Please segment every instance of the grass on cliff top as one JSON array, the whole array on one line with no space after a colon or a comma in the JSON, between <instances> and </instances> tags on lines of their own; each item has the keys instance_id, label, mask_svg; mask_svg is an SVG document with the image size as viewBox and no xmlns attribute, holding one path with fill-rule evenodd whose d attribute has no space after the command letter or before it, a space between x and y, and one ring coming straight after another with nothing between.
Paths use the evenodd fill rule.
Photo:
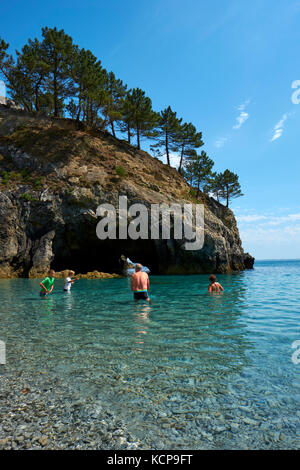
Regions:
<instances>
[{"instance_id":1,"label":"grass on cliff top","mask_svg":"<svg viewBox=\"0 0 300 470\"><path fill-rule=\"evenodd\" d=\"M66 157L66 150L70 152L73 140L68 137L72 131L56 127L52 127L45 129L38 127L36 128L23 126L25 127L20 127L8 136L0 137L0 142L8 144L11 144L25 152L30 154L42 161L44 160L51 161L58 161Z\"/></svg>"},{"instance_id":2,"label":"grass on cliff top","mask_svg":"<svg viewBox=\"0 0 300 470\"><path fill-rule=\"evenodd\" d=\"M34 126L20 126L11 134L0 138L0 144L11 145L31 155L43 164L53 163L65 166L76 158L76 164L84 166L93 165L102 167L108 176L107 185L113 185L117 187L121 180L125 179L145 188L168 195L176 199L180 199L195 203L203 203L210 206L208 197L201 193L198 200L193 191L176 169L168 166L156 158L122 140L115 138L107 132L92 130L79 130L62 128L57 125L42 127L38 124ZM14 167L13 162L9 162L7 157L4 166L0 160L0 170L6 170L0 180L0 184L6 186L13 184L28 182L35 190L42 189L44 185L58 189L61 185L67 189L69 185L66 180L63 181L53 172L47 174L47 181L42 180L42 175L32 171L32 176L28 177ZM83 181L81 176L78 185L90 187L91 183Z\"/></svg>"}]
</instances>

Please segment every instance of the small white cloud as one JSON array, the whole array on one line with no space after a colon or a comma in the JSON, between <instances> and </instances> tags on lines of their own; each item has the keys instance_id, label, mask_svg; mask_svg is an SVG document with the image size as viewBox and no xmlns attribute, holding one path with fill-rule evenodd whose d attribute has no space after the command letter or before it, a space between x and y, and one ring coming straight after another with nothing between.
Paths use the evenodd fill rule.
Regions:
<instances>
[{"instance_id":1,"label":"small white cloud","mask_svg":"<svg viewBox=\"0 0 300 470\"><path fill-rule=\"evenodd\" d=\"M236 119L237 123L233 126L233 129L237 130L238 129L244 124L249 117L249 115L245 110L248 105L249 105L250 101L251 100L246 100L245 102L238 106L237 110L241 112L240 113L238 117Z\"/></svg>"},{"instance_id":2,"label":"small white cloud","mask_svg":"<svg viewBox=\"0 0 300 470\"><path fill-rule=\"evenodd\" d=\"M171 166L176 168L177 169L178 169L180 162L180 156L176 154L171 154L169 155L170 159L170 164Z\"/></svg>"},{"instance_id":3,"label":"small white cloud","mask_svg":"<svg viewBox=\"0 0 300 470\"><path fill-rule=\"evenodd\" d=\"M222 148L228 140L228 138L227 137L224 137L220 138L216 141L214 145L215 145L216 148Z\"/></svg>"},{"instance_id":4,"label":"small white cloud","mask_svg":"<svg viewBox=\"0 0 300 470\"><path fill-rule=\"evenodd\" d=\"M274 226L283 224L287 222L295 222L300 220L300 213L296 213L294 214L289 214L286 216L274 217L269 220L269 221L264 224L266 225L270 225Z\"/></svg>"},{"instance_id":5,"label":"small white cloud","mask_svg":"<svg viewBox=\"0 0 300 470\"><path fill-rule=\"evenodd\" d=\"M281 137L281 134L282 136L285 121L288 119L289 115L288 113L285 113L282 117L280 121L274 126L273 133L274 131L271 141L274 141Z\"/></svg>"},{"instance_id":6,"label":"small white cloud","mask_svg":"<svg viewBox=\"0 0 300 470\"><path fill-rule=\"evenodd\" d=\"M0 82L0 96L2 97L6 97L6 88L5 84L1 79Z\"/></svg>"},{"instance_id":7,"label":"small white cloud","mask_svg":"<svg viewBox=\"0 0 300 470\"><path fill-rule=\"evenodd\" d=\"M293 248L298 248L300 241L300 227L296 227L292 225L281 228L272 228L256 227L246 228L240 230L240 234L243 241L249 243L259 242L266 245L266 240L269 245L271 242L276 242L282 244L282 249L284 252L284 247L288 244L293 242L298 244Z\"/></svg>"},{"instance_id":8,"label":"small white cloud","mask_svg":"<svg viewBox=\"0 0 300 470\"><path fill-rule=\"evenodd\" d=\"M267 217L263 215L254 214L252 215L236 216L238 222L245 222L249 223L254 222L261 220L267 219Z\"/></svg>"},{"instance_id":9,"label":"small white cloud","mask_svg":"<svg viewBox=\"0 0 300 470\"><path fill-rule=\"evenodd\" d=\"M300 213L293 213L282 216L279 216L271 214L258 214L240 215L236 215L236 218L239 223L247 223L251 224L253 222L260 222L256 227L278 226L283 224L288 223L300 221Z\"/></svg>"}]
</instances>

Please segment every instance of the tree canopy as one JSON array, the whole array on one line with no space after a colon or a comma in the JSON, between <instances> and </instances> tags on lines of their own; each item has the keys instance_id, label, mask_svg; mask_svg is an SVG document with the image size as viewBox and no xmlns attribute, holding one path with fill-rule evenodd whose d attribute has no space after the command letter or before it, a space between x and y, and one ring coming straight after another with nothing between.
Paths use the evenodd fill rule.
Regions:
<instances>
[{"instance_id":1,"label":"tree canopy","mask_svg":"<svg viewBox=\"0 0 300 470\"><path fill-rule=\"evenodd\" d=\"M218 200L224 199L228 208L231 199L242 196L240 185L236 174L227 169L222 173L214 173L212 170L214 163L203 150L199 155L196 150L203 146L202 133L190 122L184 122L170 106L158 112L153 110L151 98L140 87L127 89L127 85L112 72L108 72L90 50L84 49L73 43L73 39L61 29L44 27L40 39L29 39L20 52L16 51L15 57L8 52L10 46L0 37L0 76L6 84L11 99L27 111L58 117L66 116L92 127L100 129L108 128L115 138L117 132L126 133L128 143L132 145L132 137L136 137L136 146L140 150L142 139L147 139L151 150L159 157L165 157L168 165L171 165L171 154L175 153L179 158L178 172L184 176L190 185L196 188L198 197L201 190L213 196Z\"/></svg>"}]
</instances>

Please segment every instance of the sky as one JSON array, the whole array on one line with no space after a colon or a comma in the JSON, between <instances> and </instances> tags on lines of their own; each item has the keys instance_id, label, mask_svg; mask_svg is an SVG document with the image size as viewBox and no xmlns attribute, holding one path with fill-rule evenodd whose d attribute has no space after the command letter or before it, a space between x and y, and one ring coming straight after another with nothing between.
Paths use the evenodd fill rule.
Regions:
<instances>
[{"instance_id":1,"label":"sky","mask_svg":"<svg viewBox=\"0 0 300 470\"><path fill-rule=\"evenodd\" d=\"M41 28L45 26L64 29L80 47L90 49L108 71L112 71L131 88L141 87L152 100L156 112L170 105L184 121L191 122L203 133L204 149L215 162L215 171L223 171L227 168L238 174L244 196L231 202L231 207L236 215L244 249L259 259L300 259L300 212L299 181L300 167L298 138L300 123L300 0L209 0L150 0L84 0L53 0L49 2L13 0L6 2L0 1L0 36L11 45L11 51L20 50L29 38L41 37Z\"/></svg>"}]
</instances>

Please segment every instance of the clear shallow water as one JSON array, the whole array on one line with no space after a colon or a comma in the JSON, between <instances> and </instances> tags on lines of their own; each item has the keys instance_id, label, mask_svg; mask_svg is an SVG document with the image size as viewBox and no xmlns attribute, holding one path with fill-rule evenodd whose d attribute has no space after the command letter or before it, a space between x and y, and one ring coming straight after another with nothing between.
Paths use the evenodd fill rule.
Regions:
<instances>
[{"instance_id":1,"label":"clear shallow water","mask_svg":"<svg viewBox=\"0 0 300 470\"><path fill-rule=\"evenodd\" d=\"M55 280L55 293L49 298L39 298L39 280L0 280L0 339L6 342L7 354L6 369L18 371L24 369L33 375L44 374L55 382L57 376L61 377L84 398L89 397L95 402L95 411L100 403L108 406L148 448L217 448L299 448L300 365L292 363L292 343L300 338L300 261L256 262L255 270L217 277L226 290L223 294L207 294L208 275L182 276L154 276L150 278L152 305L133 302L128 279L106 280L80 280L70 294L62 292L63 280Z\"/></svg>"}]
</instances>

